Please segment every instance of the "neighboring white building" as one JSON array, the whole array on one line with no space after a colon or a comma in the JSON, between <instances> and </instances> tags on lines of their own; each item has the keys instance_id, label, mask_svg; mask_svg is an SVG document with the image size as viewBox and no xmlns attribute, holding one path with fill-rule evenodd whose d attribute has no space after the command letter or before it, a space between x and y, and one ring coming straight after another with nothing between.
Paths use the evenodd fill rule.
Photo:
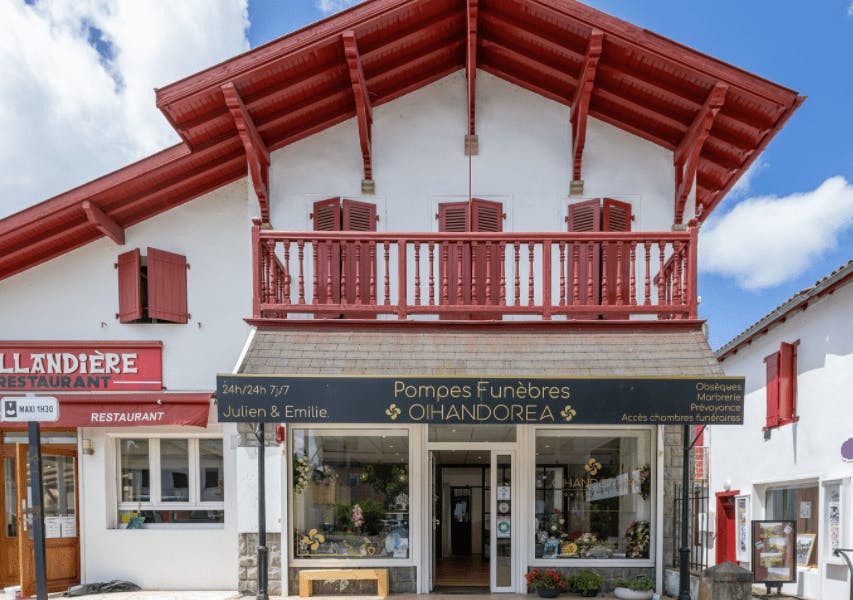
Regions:
<instances>
[{"instance_id":1,"label":"neighboring white building","mask_svg":"<svg viewBox=\"0 0 853 600\"><path fill-rule=\"evenodd\" d=\"M806 289L798 293L716 352L727 375L746 376L745 422L742 427L709 426L705 436L710 449L710 491L716 495L716 527L713 559L736 561L747 568L753 568L750 520L795 520L798 549L796 583L785 584L782 592L823 600L844 600L849 598L851 576L842 558L832 555L835 548L850 548L853 543L853 493L850 486L853 475L853 266L853 261Z\"/></svg>"},{"instance_id":2,"label":"neighboring white building","mask_svg":"<svg viewBox=\"0 0 853 600\"><path fill-rule=\"evenodd\" d=\"M270 541L270 591L295 592L299 570L319 566L388 568L393 592L431 592L463 553L468 582L492 591L526 591L525 573L533 567L600 568L609 581L636 573L661 578L672 556L671 497L680 473L680 423L711 418L693 407L699 385L722 376L697 315L697 229L804 100L795 92L571 0L483 2L456 0L371 0L157 91L157 104L182 138L180 144L0 221L0 391L4 396L36 391L58 396L64 421L46 435L51 465L65 475L49 479L51 494L64 499L49 510L54 590L77 580L131 579L146 588L255 588L258 443L248 423L221 422L210 404L219 373L309 375L330 387L337 377L507 378L494 418L438 411L418 421L389 408L376 414L346 396L323 410L358 404L345 420L288 419L285 446L266 440L266 527ZM27 556L21 430L3 426L0 584L32 581L28 563L20 569L11 556ZM657 381L663 387L631 404L622 396ZM472 542L454 549L452 523L462 523ZM101 379L107 352L127 358ZM603 379L614 386L605 392L582 392Z\"/></svg>"}]
</instances>

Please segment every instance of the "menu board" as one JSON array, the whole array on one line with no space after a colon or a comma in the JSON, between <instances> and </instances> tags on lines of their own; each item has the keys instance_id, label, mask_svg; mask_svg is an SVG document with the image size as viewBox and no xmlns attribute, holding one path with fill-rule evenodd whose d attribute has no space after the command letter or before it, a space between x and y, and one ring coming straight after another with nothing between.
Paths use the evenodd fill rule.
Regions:
<instances>
[{"instance_id":1,"label":"menu board","mask_svg":"<svg viewBox=\"0 0 853 600\"><path fill-rule=\"evenodd\" d=\"M792 583L796 581L796 522L781 520L752 520L752 558L753 578L756 583Z\"/></svg>"}]
</instances>

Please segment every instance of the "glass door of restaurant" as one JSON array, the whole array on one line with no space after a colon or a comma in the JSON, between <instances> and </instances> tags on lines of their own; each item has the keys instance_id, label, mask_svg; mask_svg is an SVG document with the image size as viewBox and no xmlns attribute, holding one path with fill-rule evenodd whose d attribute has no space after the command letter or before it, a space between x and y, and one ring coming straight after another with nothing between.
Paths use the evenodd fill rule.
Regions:
<instances>
[{"instance_id":1,"label":"glass door of restaurant","mask_svg":"<svg viewBox=\"0 0 853 600\"><path fill-rule=\"evenodd\" d=\"M65 448L42 446L43 495L43 510L45 525L46 573L48 592L64 590L80 582L79 535L77 479L77 447ZM34 547L32 529L33 518L27 443L13 446L3 445L3 537L3 575L13 577L17 571L16 584L21 586L22 595L26 597L35 594ZM10 448L14 448L14 455L10 456Z\"/></svg>"}]
</instances>

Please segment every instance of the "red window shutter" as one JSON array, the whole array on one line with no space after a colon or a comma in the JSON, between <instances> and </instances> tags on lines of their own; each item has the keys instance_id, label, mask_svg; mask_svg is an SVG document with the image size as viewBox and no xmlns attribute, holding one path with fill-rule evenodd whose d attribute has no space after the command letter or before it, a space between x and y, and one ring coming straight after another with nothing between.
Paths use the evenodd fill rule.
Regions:
<instances>
[{"instance_id":1,"label":"red window shutter","mask_svg":"<svg viewBox=\"0 0 853 600\"><path fill-rule=\"evenodd\" d=\"M187 262L185 256L151 248L147 249L148 299L148 316L153 319L177 323L187 323L188 318L187 305Z\"/></svg>"},{"instance_id":2,"label":"red window shutter","mask_svg":"<svg viewBox=\"0 0 853 600\"><path fill-rule=\"evenodd\" d=\"M503 217L502 203L473 198L471 201L471 231L478 232L501 232Z\"/></svg>"},{"instance_id":3,"label":"red window shutter","mask_svg":"<svg viewBox=\"0 0 853 600\"><path fill-rule=\"evenodd\" d=\"M797 376L796 353L796 344L791 344L782 342L780 346L779 357L778 391L779 413L778 415L780 424L790 423L796 421L796 382Z\"/></svg>"},{"instance_id":4,"label":"red window shutter","mask_svg":"<svg viewBox=\"0 0 853 600\"><path fill-rule=\"evenodd\" d=\"M461 246L461 273L459 267L460 247L454 242L449 242L441 247L440 281L443 281L446 268L448 304L459 304L458 297L461 288L462 304L471 304L471 261L470 244L466 243ZM466 202L439 203L439 232L466 233L470 231L470 204ZM444 318L467 318L460 314L442 316Z\"/></svg>"},{"instance_id":5,"label":"red window shutter","mask_svg":"<svg viewBox=\"0 0 853 600\"><path fill-rule=\"evenodd\" d=\"M340 300L340 242L319 242L316 252L317 258L317 272L318 282L317 299L319 304L338 304ZM314 202L312 215L315 231L340 231L342 223L341 218L340 197ZM331 276L331 296L327 298L327 286L329 280Z\"/></svg>"},{"instance_id":6,"label":"red window shutter","mask_svg":"<svg viewBox=\"0 0 853 600\"><path fill-rule=\"evenodd\" d=\"M117 317L121 323L127 323L135 321L143 317L141 281L141 255L139 249L134 250L121 254L117 258L119 309Z\"/></svg>"},{"instance_id":7,"label":"red window shutter","mask_svg":"<svg viewBox=\"0 0 853 600\"><path fill-rule=\"evenodd\" d=\"M346 243L344 250L344 272L346 277L344 293L348 303L371 304L375 303L375 299L370 298L370 278L376 276L375 262L371 270L370 250L371 246L370 242L355 241ZM371 203L343 199L343 231L376 231L377 216L376 205ZM359 284L356 286L357 277Z\"/></svg>"},{"instance_id":8,"label":"red window shutter","mask_svg":"<svg viewBox=\"0 0 853 600\"><path fill-rule=\"evenodd\" d=\"M766 366L766 420L765 429L770 429L779 425L779 364L780 352L775 352L764 359Z\"/></svg>"},{"instance_id":9,"label":"red window shutter","mask_svg":"<svg viewBox=\"0 0 853 600\"><path fill-rule=\"evenodd\" d=\"M615 200L608 198L604 198L603 203L602 219L603 223L602 230L610 232L627 232L631 231L632 212L631 208L631 204Z\"/></svg>"},{"instance_id":10,"label":"red window shutter","mask_svg":"<svg viewBox=\"0 0 853 600\"><path fill-rule=\"evenodd\" d=\"M629 304L630 248L628 243L609 242L602 250L602 261L606 256L606 263L603 268L607 278L607 301L608 305L623 304ZM631 205L627 203L605 198L603 202L602 221L602 230L606 232L631 232ZM612 315L613 318L627 318L627 315Z\"/></svg>"},{"instance_id":11,"label":"red window shutter","mask_svg":"<svg viewBox=\"0 0 853 600\"><path fill-rule=\"evenodd\" d=\"M577 254L578 268L579 305L598 304L600 291L600 244L593 242L575 242L570 245L567 261L568 273L574 273L574 258ZM595 199L568 205L568 232L595 232L601 230L601 220L600 199Z\"/></svg>"}]
</instances>

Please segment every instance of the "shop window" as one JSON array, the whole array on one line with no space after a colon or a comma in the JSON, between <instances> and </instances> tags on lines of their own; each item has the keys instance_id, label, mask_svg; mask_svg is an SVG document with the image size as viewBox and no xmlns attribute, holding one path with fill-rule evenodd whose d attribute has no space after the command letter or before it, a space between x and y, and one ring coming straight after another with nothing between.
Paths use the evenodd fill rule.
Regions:
<instances>
[{"instance_id":1,"label":"shop window","mask_svg":"<svg viewBox=\"0 0 853 600\"><path fill-rule=\"evenodd\" d=\"M651 559L652 472L651 435L649 431L626 432L618 434L590 431L557 431L539 430L536 436L535 503L535 558L543 559Z\"/></svg>"},{"instance_id":2,"label":"shop window","mask_svg":"<svg viewBox=\"0 0 853 600\"><path fill-rule=\"evenodd\" d=\"M782 342L778 351L764 358L766 366L766 417L765 430L795 422L797 421L796 410L797 349L799 341L790 344Z\"/></svg>"},{"instance_id":3,"label":"shop window","mask_svg":"<svg viewBox=\"0 0 853 600\"><path fill-rule=\"evenodd\" d=\"M292 491L294 556L298 558L408 558L410 554L409 505L409 434L403 430L371 431L343 430L293 429Z\"/></svg>"},{"instance_id":4,"label":"shop window","mask_svg":"<svg viewBox=\"0 0 853 600\"><path fill-rule=\"evenodd\" d=\"M119 312L115 315L121 323L147 323L160 322L187 323L190 316L187 310L187 286L186 271L189 266L184 256L148 247L146 256L142 256L140 250L136 249L119 255L115 266L118 271Z\"/></svg>"},{"instance_id":5,"label":"shop window","mask_svg":"<svg viewBox=\"0 0 853 600\"><path fill-rule=\"evenodd\" d=\"M767 520L787 520L796 521L796 528L797 566L804 567L817 566L819 558L818 522L819 512L819 489L817 485L805 485L788 487L768 488L766 502Z\"/></svg>"},{"instance_id":6,"label":"shop window","mask_svg":"<svg viewBox=\"0 0 853 600\"><path fill-rule=\"evenodd\" d=\"M224 517L223 442L218 438L157 438L136 437L117 439L117 469L119 476L118 505L119 527L147 528L185 524L223 523Z\"/></svg>"}]
</instances>

